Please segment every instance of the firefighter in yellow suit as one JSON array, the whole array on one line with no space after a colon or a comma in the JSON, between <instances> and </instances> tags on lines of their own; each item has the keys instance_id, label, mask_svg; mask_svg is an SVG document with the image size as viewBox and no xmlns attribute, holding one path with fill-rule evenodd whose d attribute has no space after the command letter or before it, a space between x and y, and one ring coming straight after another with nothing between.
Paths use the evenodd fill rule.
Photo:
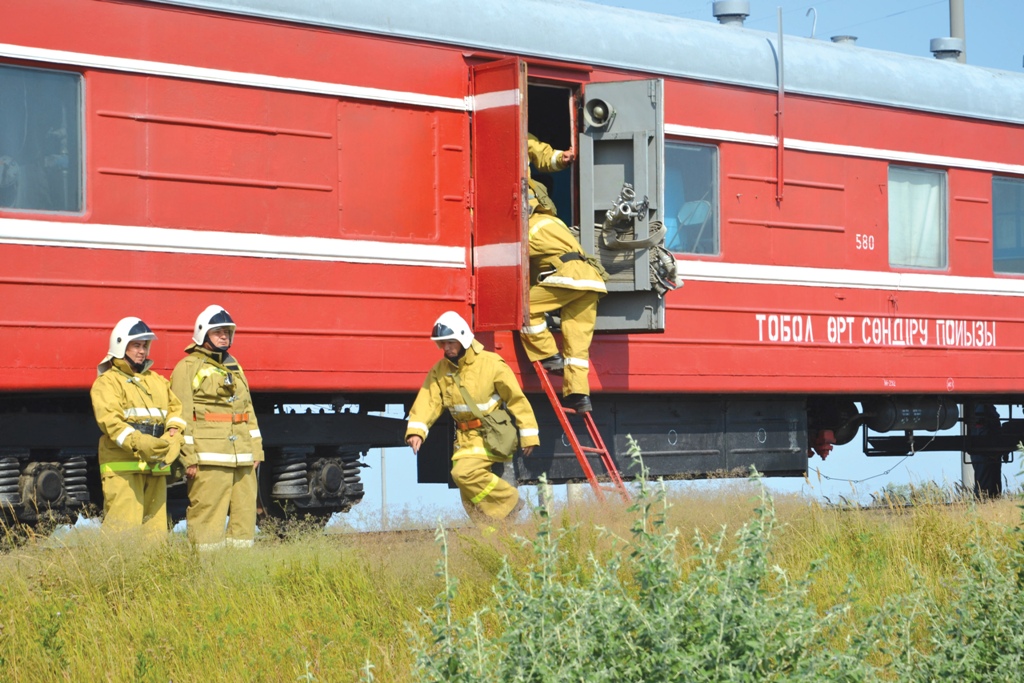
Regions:
<instances>
[{"instance_id":1,"label":"firefighter in yellow suit","mask_svg":"<svg viewBox=\"0 0 1024 683\"><path fill-rule=\"evenodd\" d=\"M193 344L186 348L187 356L176 365L171 376L172 389L181 398L184 418L187 424L182 460L185 465L190 503L186 513L188 535L199 550L212 550L225 546L252 547L255 534L257 489L257 467L263 459L262 439L253 407L248 383L241 367L228 351L233 342L236 326L229 313L220 306L210 305L198 317L194 326Z\"/></svg>"},{"instance_id":2,"label":"firefighter in yellow suit","mask_svg":"<svg viewBox=\"0 0 1024 683\"><path fill-rule=\"evenodd\" d=\"M574 150L556 150L549 144L541 141L534 135L528 133L527 148L528 156L531 166L543 173L550 173L562 171L574 162L575 158ZM557 215L557 210L544 185L531 176L529 178L529 203L532 214L541 213L552 215Z\"/></svg>"},{"instance_id":3,"label":"firefighter in yellow suit","mask_svg":"<svg viewBox=\"0 0 1024 683\"><path fill-rule=\"evenodd\" d=\"M459 382L475 402L480 413L486 415L504 404L517 421L519 441L526 456L539 444L538 424L532 408L512 371L498 354L484 350L465 320L455 312L447 311L436 320L431 338L445 354L430 370L411 408L405 440L417 454L431 427L445 409L449 409L457 427L451 475L460 491L463 504L471 519L488 523L503 519L518 508L519 496L517 489L491 471L494 462L510 463L512 459L492 452L485 446L481 422L467 404L459 388Z\"/></svg>"},{"instance_id":4,"label":"firefighter in yellow suit","mask_svg":"<svg viewBox=\"0 0 1024 683\"><path fill-rule=\"evenodd\" d=\"M523 328L521 338L530 361L540 360L545 369L554 374L564 374L563 391L563 405L582 413L591 411L589 380L589 350L596 322L598 301L607 291L602 275L588 263L579 241L556 215L556 210L544 187L531 177L529 183L530 190L529 249L531 284L529 295L530 323ZM558 151L529 134L528 152L531 163L541 172L562 171L575 159L572 150ZM564 357L559 353L556 341L548 328L545 314L559 310L564 343Z\"/></svg>"},{"instance_id":5,"label":"firefighter in yellow suit","mask_svg":"<svg viewBox=\"0 0 1024 683\"><path fill-rule=\"evenodd\" d=\"M151 370L152 361L148 359L151 343L156 337L146 323L135 317L127 317L117 322L110 336L107 355L97 367L98 373L90 394L96 420L101 432L98 454L104 502L104 528L125 529L141 528L147 535L164 536L168 530L166 484L171 465L177 457L182 443L185 423L181 415L181 404L172 392L169 381Z\"/></svg>"}]
</instances>

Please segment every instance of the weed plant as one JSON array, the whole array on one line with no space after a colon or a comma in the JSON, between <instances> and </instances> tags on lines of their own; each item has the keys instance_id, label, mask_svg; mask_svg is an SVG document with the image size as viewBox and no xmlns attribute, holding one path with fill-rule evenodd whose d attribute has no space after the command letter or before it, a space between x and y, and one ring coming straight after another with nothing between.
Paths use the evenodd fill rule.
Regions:
<instances>
[{"instance_id":1,"label":"weed plant","mask_svg":"<svg viewBox=\"0 0 1024 683\"><path fill-rule=\"evenodd\" d=\"M544 512L536 538L525 541L532 559L521 571L505 560L499 572L490 603L460 621L452 616L459 585L450 572L447 537L439 530L442 557L437 569L445 587L431 610L420 613L428 635L413 631L416 681L638 681L961 681L1024 680L1024 596L1021 589L1024 553L1018 531L1015 544L1006 545L972 525L975 539L949 537L938 573L926 578L916 567L921 563L934 566L938 558L929 554L890 552L888 559L900 559L911 586L887 594L858 619L853 608L863 589L852 571L837 591L833 580L827 603L813 589L828 561L815 559L800 571L786 570L774 559L779 527L773 502L762 488L753 516L727 541L726 527L708 536L696 532L689 557L678 552L678 531L667 526L669 507L664 488L653 489L642 482L636 502L628 511L635 517L628 541L605 529L602 534L618 550L602 559L590 552L584 564L571 561L565 547L572 531L554 526ZM879 553L869 577L884 575L887 546L869 547L874 530L838 525L838 534L864 542L854 546L853 558ZM931 508L924 514L911 516L912 526L924 526L924 536L944 526ZM920 551L932 547L909 544L903 550ZM820 523L820 508L811 523Z\"/></svg>"},{"instance_id":2,"label":"weed plant","mask_svg":"<svg viewBox=\"0 0 1024 683\"><path fill-rule=\"evenodd\" d=\"M0 554L0 681L387 681L769 681L773 680L922 681L1024 681L1024 607L1020 513L1013 500L900 505L863 510L830 508L796 496L770 498L755 481L714 494L671 494L659 485L642 485L633 505L585 503L549 511L488 538L467 527L442 526L439 549L432 532L326 533L313 520L281 526L265 524L254 548L199 554L177 533L162 543L90 529L61 535L8 527Z\"/></svg>"}]
</instances>

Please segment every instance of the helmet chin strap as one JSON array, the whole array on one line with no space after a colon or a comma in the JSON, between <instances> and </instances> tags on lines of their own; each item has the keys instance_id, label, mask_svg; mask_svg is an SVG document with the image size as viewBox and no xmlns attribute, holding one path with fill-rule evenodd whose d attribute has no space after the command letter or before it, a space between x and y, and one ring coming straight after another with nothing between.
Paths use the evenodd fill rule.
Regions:
<instances>
[{"instance_id":1,"label":"helmet chin strap","mask_svg":"<svg viewBox=\"0 0 1024 683\"><path fill-rule=\"evenodd\" d=\"M145 366L146 360L145 358L141 363L137 363L126 356L125 355L124 359L132 369L134 373L138 374L142 372Z\"/></svg>"},{"instance_id":2,"label":"helmet chin strap","mask_svg":"<svg viewBox=\"0 0 1024 683\"><path fill-rule=\"evenodd\" d=\"M458 353L454 359L449 357L445 354L446 359L453 363L457 365L460 360L462 359L466 352L466 349L460 345Z\"/></svg>"},{"instance_id":3,"label":"helmet chin strap","mask_svg":"<svg viewBox=\"0 0 1024 683\"><path fill-rule=\"evenodd\" d=\"M207 337L205 341L204 346L210 350L221 354L222 356L227 354L230 348L231 344L222 347L214 345L212 341Z\"/></svg>"}]
</instances>

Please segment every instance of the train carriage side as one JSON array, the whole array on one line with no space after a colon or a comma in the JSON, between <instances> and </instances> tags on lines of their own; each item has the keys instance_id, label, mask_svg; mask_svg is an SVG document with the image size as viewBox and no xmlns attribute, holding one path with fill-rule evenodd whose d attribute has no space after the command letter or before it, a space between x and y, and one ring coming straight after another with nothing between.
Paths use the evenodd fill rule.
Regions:
<instances>
[{"instance_id":1,"label":"train carriage side","mask_svg":"<svg viewBox=\"0 0 1024 683\"><path fill-rule=\"evenodd\" d=\"M110 324L125 314L140 315L157 330L156 367L167 374L188 341L193 314L214 300L229 309L241 325L237 352L268 415L260 421L271 447L263 497L314 513L345 509L360 499L358 456L371 446L401 444L402 421L367 414L387 403L408 403L437 352L422 336L439 312L452 307L480 322L484 340L513 364L541 411L542 451L514 465L521 480L574 480L581 475L516 339L525 291L523 248L513 237L523 226L521 156L506 175L487 175L514 155L526 128L587 151L573 170L556 179L560 213L579 225L597 221L623 181L649 195L648 219L661 221L685 287L661 294L645 276L647 254L639 250L602 305L604 333L591 348L596 415L622 471L629 472L626 436L638 438L654 476L696 476L757 468L773 476L806 472L808 451L850 441L865 424L879 432L947 427L978 402L1020 403L1024 382L1008 360L1021 348L1022 238L1024 231L1024 122L1007 113L1024 95L1020 76L886 54L850 61L860 51L796 39L786 48L789 89L779 98L772 36L576 3L522 2L513 10L497 3L487 22L436 24L425 7L396 0L346 11L283 0L178 0L111 3L12 0L12 13L33 19L0 26L0 92L14 93L0 102L0 160L15 183L0 184L0 295L4 302L0 499L23 515L96 501L95 434L85 397ZM476 75L503 61L520 69L513 102L519 133L480 137L486 118L510 100L482 95ZM568 13L588 30L557 51L519 26L550 13ZM422 481L447 481L445 428L440 425L420 466ZM359 405L359 412L293 416L282 409L291 404ZM921 93L862 96L885 78L919 84ZM616 112L609 122L587 119L598 99ZM627 49L632 30L648 37L638 58ZM983 445L997 451L1020 435L1006 431ZM909 447L897 438L872 449L891 455ZM726 49L743 51L744 61L706 58ZM479 16L478 7L456 0L451 12ZM583 231L584 244L604 258L598 236ZM945 83L959 95L928 101Z\"/></svg>"},{"instance_id":2,"label":"train carriage side","mask_svg":"<svg viewBox=\"0 0 1024 683\"><path fill-rule=\"evenodd\" d=\"M4 8L14 18L0 26L0 251L3 324L0 334L0 502L26 520L45 510L101 503L95 461L97 437L87 396L113 322L128 314L141 316L156 330L155 369L167 376L189 342L193 317L211 302L225 306L240 324L236 351L254 389L269 452L263 502L287 501L301 510L326 513L350 507L362 497L358 458L371 446L401 444L403 424L371 413L414 392L435 355L421 340L438 313L448 308L469 311L469 133L464 59L456 50L141 3L16 2ZM284 405L350 406L327 415L284 414Z\"/></svg>"}]
</instances>

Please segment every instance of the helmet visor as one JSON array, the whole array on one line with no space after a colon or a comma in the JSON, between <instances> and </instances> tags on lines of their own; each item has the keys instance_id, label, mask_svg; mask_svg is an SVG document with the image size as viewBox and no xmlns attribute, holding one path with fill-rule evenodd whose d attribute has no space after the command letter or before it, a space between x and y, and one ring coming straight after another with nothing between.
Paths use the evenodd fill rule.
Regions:
<instances>
[{"instance_id":1,"label":"helmet visor","mask_svg":"<svg viewBox=\"0 0 1024 683\"><path fill-rule=\"evenodd\" d=\"M157 338L147 324L141 320L137 320L128 332L127 339L130 340L153 340Z\"/></svg>"},{"instance_id":2,"label":"helmet visor","mask_svg":"<svg viewBox=\"0 0 1024 683\"><path fill-rule=\"evenodd\" d=\"M435 341L441 341L449 339L457 339L457 336L454 330L447 326L441 323L436 323L433 328L431 336L431 339Z\"/></svg>"}]
</instances>

